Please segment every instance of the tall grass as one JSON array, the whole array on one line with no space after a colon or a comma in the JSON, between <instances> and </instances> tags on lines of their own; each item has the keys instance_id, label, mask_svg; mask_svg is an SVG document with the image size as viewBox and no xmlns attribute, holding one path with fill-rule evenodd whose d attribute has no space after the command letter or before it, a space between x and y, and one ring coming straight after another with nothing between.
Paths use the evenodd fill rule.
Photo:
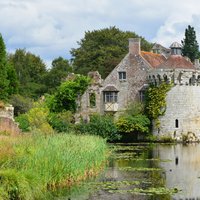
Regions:
<instances>
[{"instance_id":1,"label":"tall grass","mask_svg":"<svg viewBox=\"0 0 200 200\"><path fill-rule=\"evenodd\" d=\"M105 140L95 136L79 136L71 134L69 135L59 134L61 135L45 136L39 135L19 137L1 140L0 141L1 148L0 153L0 199L44 199L44 193L50 189L53 189L60 186L70 185L77 181L82 180L95 173L99 170L106 158L107 147L106 146Z\"/></svg>"}]
</instances>

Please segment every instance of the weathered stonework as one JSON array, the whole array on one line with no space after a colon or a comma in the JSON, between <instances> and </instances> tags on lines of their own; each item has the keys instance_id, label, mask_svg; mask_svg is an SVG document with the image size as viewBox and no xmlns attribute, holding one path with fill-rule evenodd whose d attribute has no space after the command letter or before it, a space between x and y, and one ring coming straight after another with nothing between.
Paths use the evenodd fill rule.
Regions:
<instances>
[{"instance_id":1,"label":"weathered stonework","mask_svg":"<svg viewBox=\"0 0 200 200\"><path fill-rule=\"evenodd\" d=\"M166 55L157 54L150 52L144 52L140 50L140 39L135 38L133 39L129 39L129 52L104 80L103 80L98 72L91 72L88 74L94 81L88 88L80 100L80 106L76 116L79 120L81 117L84 121L88 121L91 114L96 113L104 114L107 113L111 113L116 117L126 110L128 104L132 102L141 100L141 96L142 92L149 84L153 84L157 85L163 82L169 83L173 83L173 86L167 95L166 101L167 105L165 114L159 118L160 123L160 127L153 126L153 133L158 136L169 136L175 139L180 140L196 141L200 139L200 72L198 63L194 64L187 59L181 56L181 45L175 42L170 46L171 50L158 45L154 45L154 50ZM90 96L95 96L95 105L91 105Z\"/></svg>"},{"instance_id":2,"label":"weathered stonework","mask_svg":"<svg viewBox=\"0 0 200 200\"><path fill-rule=\"evenodd\" d=\"M80 115L85 121L89 121L89 115L93 113L99 113L103 114L107 112L111 112L117 117L120 113L124 111L129 103L135 101L139 101L140 97L140 91L147 82L147 74L151 67L147 61L141 56L140 51L140 39L129 39L129 52L124 58L112 71L106 78L105 80L102 80L98 72L90 72L89 77L96 77L94 81L81 98L80 109L77 115ZM117 102L111 102L108 106L114 106L110 109L108 111L104 99L104 94L107 89L113 87L117 92L118 90L117 97ZM96 106L91 108L90 104L89 95L91 93L95 93L96 99ZM122 80L118 77L120 72L126 72L126 78Z\"/></svg>"},{"instance_id":3,"label":"weathered stonework","mask_svg":"<svg viewBox=\"0 0 200 200\"><path fill-rule=\"evenodd\" d=\"M6 132L10 134L11 135L19 134L20 132L20 128L19 130L18 125L15 121L14 123L14 107L11 105L7 106L3 108L0 108L0 132Z\"/></svg>"}]
</instances>

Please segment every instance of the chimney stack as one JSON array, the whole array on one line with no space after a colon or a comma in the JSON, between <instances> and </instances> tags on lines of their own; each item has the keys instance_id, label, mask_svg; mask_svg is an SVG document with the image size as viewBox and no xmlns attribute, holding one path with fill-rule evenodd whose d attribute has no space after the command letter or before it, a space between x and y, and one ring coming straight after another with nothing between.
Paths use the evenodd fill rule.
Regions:
<instances>
[{"instance_id":1,"label":"chimney stack","mask_svg":"<svg viewBox=\"0 0 200 200\"><path fill-rule=\"evenodd\" d=\"M129 38L129 53L132 55L139 55L140 53L140 38Z\"/></svg>"}]
</instances>

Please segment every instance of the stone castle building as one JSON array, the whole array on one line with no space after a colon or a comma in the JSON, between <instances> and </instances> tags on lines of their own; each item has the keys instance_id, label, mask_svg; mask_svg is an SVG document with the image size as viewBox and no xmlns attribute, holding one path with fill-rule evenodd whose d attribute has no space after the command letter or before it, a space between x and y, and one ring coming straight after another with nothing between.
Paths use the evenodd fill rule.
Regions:
<instances>
[{"instance_id":1,"label":"stone castle building","mask_svg":"<svg viewBox=\"0 0 200 200\"><path fill-rule=\"evenodd\" d=\"M143 101L145 89L148 87L148 84L159 84L163 81L169 83L174 82L173 86L166 96L167 105L165 114L159 118L160 124L159 128L153 127L153 133L159 136L166 135L179 140L183 139L183 135L191 136L192 140L200 138L200 72L198 62L194 64L188 59L181 55L181 45L175 42L168 49L158 44L155 44L151 52L140 51L140 38L131 38L129 41L129 52L104 80L101 77L97 71L87 74L92 78L93 82L81 98L80 103L79 113L85 121L89 121L89 115L93 113L99 113L103 114L107 113L111 113L116 116L125 111L127 107L131 102L138 101Z\"/></svg>"}]
</instances>

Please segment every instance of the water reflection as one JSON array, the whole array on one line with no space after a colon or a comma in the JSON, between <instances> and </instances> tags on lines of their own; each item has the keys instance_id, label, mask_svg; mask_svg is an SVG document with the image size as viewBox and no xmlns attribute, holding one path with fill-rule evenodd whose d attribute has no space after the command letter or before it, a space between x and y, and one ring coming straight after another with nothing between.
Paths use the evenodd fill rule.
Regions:
<instances>
[{"instance_id":1,"label":"water reflection","mask_svg":"<svg viewBox=\"0 0 200 200\"><path fill-rule=\"evenodd\" d=\"M154 149L154 155L155 157L159 157L161 159L171 159L172 161L173 162L160 163L160 166L164 169L166 177L166 186L169 187L177 187L182 190L182 191L174 195L173 194L173 199L190 199L194 200L198 199L200 200L200 145L198 144L188 144L186 145L179 144L175 145L157 145Z\"/></svg>"},{"instance_id":2,"label":"water reflection","mask_svg":"<svg viewBox=\"0 0 200 200\"><path fill-rule=\"evenodd\" d=\"M86 200L165 200L195 200L200 199L200 144L191 144L185 145L179 144L175 145L151 144L116 144L110 148L114 148L113 154L110 159L109 164L99 177L94 180L90 180L79 185L66 190L65 197L55 199ZM176 193L177 189L182 191Z\"/></svg>"}]
</instances>

